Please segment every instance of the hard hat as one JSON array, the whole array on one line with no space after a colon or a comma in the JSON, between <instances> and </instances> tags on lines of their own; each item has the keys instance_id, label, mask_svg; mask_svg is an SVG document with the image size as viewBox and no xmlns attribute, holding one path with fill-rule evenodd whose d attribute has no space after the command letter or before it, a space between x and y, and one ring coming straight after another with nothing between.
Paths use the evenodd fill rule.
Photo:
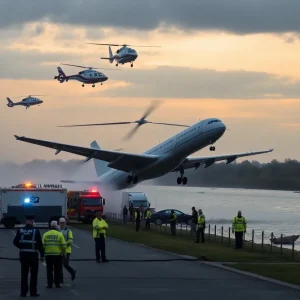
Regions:
<instances>
[{"instance_id":1,"label":"hard hat","mask_svg":"<svg viewBox=\"0 0 300 300\"><path fill-rule=\"evenodd\" d=\"M59 219L59 223L66 223L66 219L62 217Z\"/></svg>"},{"instance_id":2,"label":"hard hat","mask_svg":"<svg viewBox=\"0 0 300 300\"><path fill-rule=\"evenodd\" d=\"M50 226L53 227L57 227L58 225L57 221L55 220L51 221L51 222Z\"/></svg>"}]
</instances>

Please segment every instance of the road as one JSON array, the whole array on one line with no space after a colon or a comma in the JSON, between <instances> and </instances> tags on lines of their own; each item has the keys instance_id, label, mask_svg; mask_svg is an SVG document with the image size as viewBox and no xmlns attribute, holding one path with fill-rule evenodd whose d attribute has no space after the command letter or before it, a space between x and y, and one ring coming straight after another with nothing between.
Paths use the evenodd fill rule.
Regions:
<instances>
[{"instance_id":1,"label":"road","mask_svg":"<svg viewBox=\"0 0 300 300\"><path fill-rule=\"evenodd\" d=\"M77 271L77 277L75 281L71 281L69 276L65 271L65 284L62 289L46 290L46 270L44 264L40 263L39 280L40 299L53 300L53 296L60 299L64 297L95 299L102 297L112 300L117 299L134 299L153 300L155 297L174 300L195 297L206 297L206 299L241 299L245 300L262 299L300 299L300 291L287 288L250 277L210 266L197 262L178 261L174 262L118 262L112 261L106 264L98 264L94 261L85 262L79 261L70 262ZM157 259L161 260L179 257L133 244L107 238L107 259L143 259L148 260ZM19 296L20 282L20 265L18 261L0 260L0 300L15 299ZM94 242L89 232L76 229L72 230L75 237L72 258L94 258ZM16 230L0 230L0 256L11 257L18 257L18 250L11 244Z\"/></svg>"}]
</instances>

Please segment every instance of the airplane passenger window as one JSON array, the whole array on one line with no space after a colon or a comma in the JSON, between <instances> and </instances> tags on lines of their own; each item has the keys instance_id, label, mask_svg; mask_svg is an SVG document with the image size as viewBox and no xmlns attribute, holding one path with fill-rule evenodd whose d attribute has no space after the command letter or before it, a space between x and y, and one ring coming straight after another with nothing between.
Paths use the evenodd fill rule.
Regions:
<instances>
[{"instance_id":1,"label":"airplane passenger window","mask_svg":"<svg viewBox=\"0 0 300 300\"><path fill-rule=\"evenodd\" d=\"M97 73L94 73L94 76L97 76Z\"/></svg>"}]
</instances>

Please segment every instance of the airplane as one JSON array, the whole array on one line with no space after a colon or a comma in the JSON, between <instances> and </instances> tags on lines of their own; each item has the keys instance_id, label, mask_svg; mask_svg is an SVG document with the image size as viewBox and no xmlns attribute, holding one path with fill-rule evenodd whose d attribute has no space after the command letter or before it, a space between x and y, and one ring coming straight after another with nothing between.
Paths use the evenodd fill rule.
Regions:
<instances>
[{"instance_id":1,"label":"airplane","mask_svg":"<svg viewBox=\"0 0 300 300\"><path fill-rule=\"evenodd\" d=\"M66 76L61 67L57 67L59 75L54 77L54 79L56 79L61 83L65 82L64 81L68 82L70 80L76 80L80 82L82 82L82 87L84 87L84 84L92 84L92 87L95 87L95 83L97 83L101 82L101 86L102 85L104 81L108 80L108 77L104 74L95 70L99 68L97 68L81 66L77 65L67 64L61 64L63 65L72 66L81 68L85 68L87 70L80 71L78 74ZM113 69L107 69L110 70L115 70Z\"/></svg>"},{"instance_id":2,"label":"airplane","mask_svg":"<svg viewBox=\"0 0 300 300\"><path fill-rule=\"evenodd\" d=\"M202 164L206 168L219 161L224 161L228 164L234 161L238 158L271 152L275 149L259 151L210 156L190 157L190 155L210 145L210 150L215 151L215 142L222 137L226 129L225 125L220 119L210 118L198 122L148 150L142 154L136 154L116 151L102 150L98 145L96 141L93 141L90 148L59 143L14 135L17 140L49 148L56 149L55 156L62 151L86 157L85 162L93 159L98 179L97 181L81 181L61 180L61 182L70 183L76 183L94 185L103 188L107 188L115 190L121 190L131 188L144 181L160 177L171 172L180 172L180 176L177 179L177 184L181 184L186 185L188 180L184 175L184 171L188 169L198 169Z\"/></svg>"},{"instance_id":3,"label":"airplane","mask_svg":"<svg viewBox=\"0 0 300 300\"><path fill-rule=\"evenodd\" d=\"M133 121L122 122L108 123L88 124L73 125L57 126L60 127L77 127L88 126L115 125L134 124L138 124L123 138L127 140L131 138L138 129L141 126L145 124L154 124L161 125L174 126L185 127L189 127L188 125L174 124L169 123L153 122L146 120L146 119L160 103L157 101L151 104L145 112L144 114L139 120Z\"/></svg>"},{"instance_id":4,"label":"airplane","mask_svg":"<svg viewBox=\"0 0 300 300\"><path fill-rule=\"evenodd\" d=\"M136 50L128 47L128 46L141 47L161 47L159 46L138 46L130 45L122 44L124 45L114 44L106 44L92 43L88 43L86 44L101 45L105 45L109 46L109 57L101 57L101 59L104 59L109 60L110 63L113 63L114 59L117 62L116 65L120 64L124 65L126 63L131 63L131 67L133 67L133 62L137 59L138 55ZM112 53L111 45L112 46L123 46L117 50L115 54Z\"/></svg>"},{"instance_id":5,"label":"airplane","mask_svg":"<svg viewBox=\"0 0 300 300\"><path fill-rule=\"evenodd\" d=\"M15 106L25 106L27 110L30 106L36 105L40 106L39 105L44 102L41 99L33 97L34 96L29 95L21 101L19 102L13 102L8 96L7 99L8 103L7 106L11 108ZM41 95L35 95L38 96L43 96ZM19 96L15 98L21 97ZM24 97L25 96L21 96L22 97Z\"/></svg>"}]
</instances>

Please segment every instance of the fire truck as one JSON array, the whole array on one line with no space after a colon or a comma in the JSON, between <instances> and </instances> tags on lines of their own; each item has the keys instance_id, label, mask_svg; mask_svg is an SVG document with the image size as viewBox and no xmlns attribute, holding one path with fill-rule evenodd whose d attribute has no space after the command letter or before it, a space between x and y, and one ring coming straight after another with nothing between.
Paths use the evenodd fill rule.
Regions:
<instances>
[{"instance_id":1,"label":"fire truck","mask_svg":"<svg viewBox=\"0 0 300 300\"><path fill-rule=\"evenodd\" d=\"M67 191L67 217L69 221L74 220L80 221L84 223L91 223L94 218L97 211L103 212L103 207L105 204L105 199L101 195L97 189L91 189L93 190L75 191Z\"/></svg>"}]
</instances>

